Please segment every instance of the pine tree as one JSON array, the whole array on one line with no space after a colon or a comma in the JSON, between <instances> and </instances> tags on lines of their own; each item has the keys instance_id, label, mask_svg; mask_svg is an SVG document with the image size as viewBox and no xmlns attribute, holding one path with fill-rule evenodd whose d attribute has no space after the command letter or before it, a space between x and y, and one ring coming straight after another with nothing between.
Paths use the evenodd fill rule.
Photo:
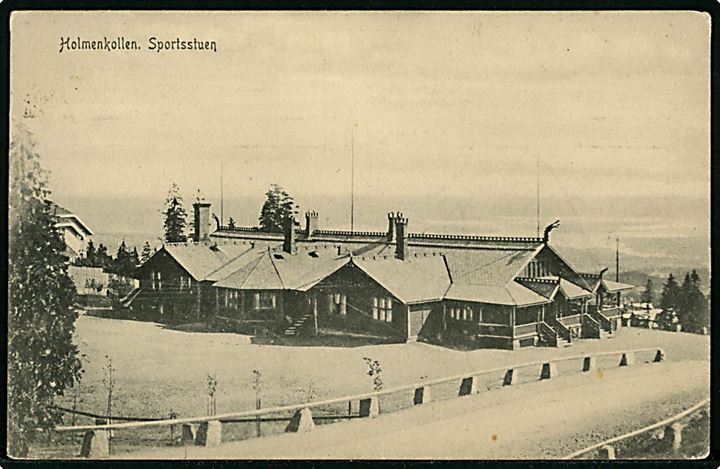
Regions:
<instances>
[{"instance_id":1,"label":"pine tree","mask_svg":"<svg viewBox=\"0 0 720 469\"><path fill-rule=\"evenodd\" d=\"M230 216L228 223L228 228L233 229L237 226L236 225L235 220L231 217Z\"/></svg>"},{"instance_id":2,"label":"pine tree","mask_svg":"<svg viewBox=\"0 0 720 469\"><path fill-rule=\"evenodd\" d=\"M96 253L95 260L92 265L92 266L101 268L106 269L110 267L112 263L113 259L108 253L107 248L104 244L100 243L97 249Z\"/></svg>"},{"instance_id":3,"label":"pine tree","mask_svg":"<svg viewBox=\"0 0 720 469\"><path fill-rule=\"evenodd\" d=\"M61 395L81 378L82 368L77 347L72 340L77 313L72 307L76 290L67 272L68 258L64 255L65 244L61 234L56 229L50 206L46 199L50 193L47 187L47 179L41 167L31 134L23 126L14 127L9 156L9 185L8 214L9 229L8 260L8 378L7 384L8 418L8 453L16 457L28 456L29 445L40 435L35 431L48 432L60 422L61 414L52 408L54 397Z\"/></svg>"},{"instance_id":4,"label":"pine tree","mask_svg":"<svg viewBox=\"0 0 720 469\"><path fill-rule=\"evenodd\" d=\"M179 186L173 182L166 199L166 207L164 211L164 225L165 241L171 243L187 241L187 237L185 232L187 224L186 219L187 215L183 205L183 200L180 194Z\"/></svg>"},{"instance_id":5,"label":"pine tree","mask_svg":"<svg viewBox=\"0 0 720 469\"><path fill-rule=\"evenodd\" d=\"M130 260L129 264L132 268L132 272L130 273L133 273L136 267L137 268L138 267L140 263L140 259L137 247L133 247L133 249L129 254L129 260Z\"/></svg>"},{"instance_id":6,"label":"pine tree","mask_svg":"<svg viewBox=\"0 0 720 469\"><path fill-rule=\"evenodd\" d=\"M653 301L653 291L652 293L653 286L652 281L649 277L646 283L646 286L641 298L641 302L646 303L652 303Z\"/></svg>"},{"instance_id":7,"label":"pine tree","mask_svg":"<svg viewBox=\"0 0 720 469\"><path fill-rule=\"evenodd\" d=\"M96 259L97 253L92 239L90 239L87 245L84 265L88 266L92 266Z\"/></svg>"},{"instance_id":8,"label":"pine tree","mask_svg":"<svg viewBox=\"0 0 720 469\"><path fill-rule=\"evenodd\" d=\"M709 327L709 305L704 295L701 290L701 281L699 276L695 270L690 273L686 274L685 280L681 289L683 298L679 318L684 330L693 331L698 331L705 327Z\"/></svg>"},{"instance_id":9,"label":"pine tree","mask_svg":"<svg viewBox=\"0 0 720 469\"><path fill-rule=\"evenodd\" d=\"M266 199L261 209L259 220L261 230L271 232L282 232L288 219L295 216L295 206L293 198L278 184L272 184L266 194Z\"/></svg>"},{"instance_id":10,"label":"pine tree","mask_svg":"<svg viewBox=\"0 0 720 469\"><path fill-rule=\"evenodd\" d=\"M150 245L148 241L146 241L143 246L142 252L140 257L140 261L141 263L145 263L153 254L153 252Z\"/></svg>"},{"instance_id":11,"label":"pine tree","mask_svg":"<svg viewBox=\"0 0 720 469\"><path fill-rule=\"evenodd\" d=\"M692 300L692 286L690 278L690 273L686 273L682 284L679 289L677 297L676 314L681 325L686 326L688 322L688 319L694 315Z\"/></svg>"},{"instance_id":12,"label":"pine tree","mask_svg":"<svg viewBox=\"0 0 720 469\"><path fill-rule=\"evenodd\" d=\"M677 309L680 290L679 286L673 274L670 273L663 287L660 300L660 308L664 310L675 310Z\"/></svg>"}]
</instances>

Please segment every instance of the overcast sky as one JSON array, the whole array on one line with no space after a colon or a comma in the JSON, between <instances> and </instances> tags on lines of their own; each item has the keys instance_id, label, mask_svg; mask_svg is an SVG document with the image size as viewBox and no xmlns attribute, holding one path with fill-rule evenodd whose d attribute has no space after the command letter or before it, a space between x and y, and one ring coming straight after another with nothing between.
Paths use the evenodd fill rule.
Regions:
<instances>
[{"instance_id":1,"label":"overcast sky","mask_svg":"<svg viewBox=\"0 0 720 469\"><path fill-rule=\"evenodd\" d=\"M542 196L597 201L619 195L670 198L680 195L698 198L700 213L706 213L709 184L709 18L701 13L215 13L32 13L13 16L11 66L12 112L21 115L29 99L34 117L26 120L37 138L45 167L51 171L51 188L58 197L132 197L162 199L172 181L177 181L189 199L198 187L207 198L218 198L220 163L224 162L226 198L261 195L271 182L279 182L298 199L347 196L350 186L350 148L354 127L355 189L358 197L467 197L485 201L535 197L536 159L541 159ZM95 39L122 37L138 41L144 51L59 51L60 37ZM159 53L145 49L150 38L214 40L218 53L187 51Z\"/></svg>"}]
</instances>

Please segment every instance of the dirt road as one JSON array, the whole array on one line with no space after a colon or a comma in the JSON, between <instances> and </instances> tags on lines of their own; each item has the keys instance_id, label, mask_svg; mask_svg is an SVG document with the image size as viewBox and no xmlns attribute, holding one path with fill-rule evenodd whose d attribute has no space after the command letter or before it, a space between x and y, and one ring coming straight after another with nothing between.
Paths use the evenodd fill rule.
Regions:
<instances>
[{"instance_id":1,"label":"dirt road","mask_svg":"<svg viewBox=\"0 0 720 469\"><path fill-rule=\"evenodd\" d=\"M366 420L358 420L317 427L312 432L303 434L285 434L226 444L218 448L189 447L130 454L123 457L142 458L237 459L341 458L361 459L376 458L489 459L561 457L574 451L611 437L642 427L684 410L709 395L709 378L707 361L685 361L637 365L564 377L485 392L472 396L436 402Z\"/></svg>"}]
</instances>

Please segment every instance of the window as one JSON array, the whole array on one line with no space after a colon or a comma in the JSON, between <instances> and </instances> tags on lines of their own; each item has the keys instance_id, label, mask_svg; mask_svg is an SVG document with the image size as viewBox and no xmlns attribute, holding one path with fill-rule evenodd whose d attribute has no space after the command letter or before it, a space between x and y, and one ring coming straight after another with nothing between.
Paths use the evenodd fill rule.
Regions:
<instances>
[{"instance_id":1,"label":"window","mask_svg":"<svg viewBox=\"0 0 720 469\"><path fill-rule=\"evenodd\" d=\"M373 318L374 319L386 322L392 322L392 298L379 298L375 297L373 300L373 306L372 310Z\"/></svg>"},{"instance_id":2,"label":"window","mask_svg":"<svg viewBox=\"0 0 720 469\"><path fill-rule=\"evenodd\" d=\"M336 314L347 315L347 294L336 293L332 294L332 293L328 295L328 312L331 314Z\"/></svg>"},{"instance_id":3,"label":"window","mask_svg":"<svg viewBox=\"0 0 720 469\"><path fill-rule=\"evenodd\" d=\"M450 308L449 312L450 318L455 320L462 321L473 321L474 314L472 308L468 307L460 307L456 308Z\"/></svg>"},{"instance_id":4,"label":"window","mask_svg":"<svg viewBox=\"0 0 720 469\"><path fill-rule=\"evenodd\" d=\"M185 283L185 276L183 276L181 275L179 279L180 290L184 289Z\"/></svg>"},{"instance_id":5,"label":"window","mask_svg":"<svg viewBox=\"0 0 720 469\"><path fill-rule=\"evenodd\" d=\"M271 292L264 291L262 292L255 293L254 298L254 305L256 310L271 309L275 309L276 305L276 297L275 293Z\"/></svg>"},{"instance_id":6,"label":"window","mask_svg":"<svg viewBox=\"0 0 720 469\"><path fill-rule=\"evenodd\" d=\"M161 274L160 272L152 271L152 289L155 290L161 290L162 286L161 278Z\"/></svg>"}]
</instances>

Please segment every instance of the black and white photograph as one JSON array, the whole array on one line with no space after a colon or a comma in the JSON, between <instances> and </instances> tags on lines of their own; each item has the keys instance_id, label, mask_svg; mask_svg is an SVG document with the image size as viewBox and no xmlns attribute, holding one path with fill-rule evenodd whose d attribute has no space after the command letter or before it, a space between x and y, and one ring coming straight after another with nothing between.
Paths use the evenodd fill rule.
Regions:
<instances>
[{"instance_id":1,"label":"black and white photograph","mask_svg":"<svg viewBox=\"0 0 720 469\"><path fill-rule=\"evenodd\" d=\"M606 460L697 459L710 455L710 160L711 16L699 11L94 11L26 10L10 15L10 112L8 202L7 455L20 460Z\"/></svg>"}]
</instances>

